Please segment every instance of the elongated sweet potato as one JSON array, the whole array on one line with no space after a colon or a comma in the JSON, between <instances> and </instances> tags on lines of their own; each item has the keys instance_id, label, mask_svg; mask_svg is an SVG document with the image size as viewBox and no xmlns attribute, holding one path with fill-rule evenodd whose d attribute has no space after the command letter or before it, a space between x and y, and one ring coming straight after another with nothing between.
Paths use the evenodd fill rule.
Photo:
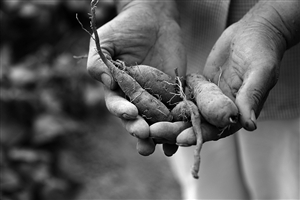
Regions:
<instances>
[{"instance_id":1,"label":"elongated sweet potato","mask_svg":"<svg viewBox=\"0 0 300 200\"><path fill-rule=\"evenodd\" d=\"M215 84L206 80L206 78L200 74L189 74L186 79L187 85L190 89L194 97L201 114L208 122L220 128L224 128L233 123L236 123L238 118L238 108L230 98L223 94L219 87Z\"/></svg>"},{"instance_id":2,"label":"elongated sweet potato","mask_svg":"<svg viewBox=\"0 0 300 200\"><path fill-rule=\"evenodd\" d=\"M125 66L124 63L116 61L114 64L125 71L137 81L141 86L143 88L151 94L156 97L161 101L169 108L173 108L176 104L178 102L182 100L178 94L177 93L177 85L175 80L176 79L171 76L156 68L147 65L143 65Z\"/></svg>"},{"instance_id":3,"label":"elongated sweet potato","mask_svg":"<svg viewBox=\"0 0 300 200\"><path fill-rule=\"evenodd\" d=\"M129 75L124 71L114 66L109 66L111 74L122 90L125 94L136 107L138 108L140 115L144 117L149 124L152 124L159 121L172 121L172 116L170 112L166 106L160 101L156 98L150 94L137 83L134 78Z\"/></svg>"}]
</instances>

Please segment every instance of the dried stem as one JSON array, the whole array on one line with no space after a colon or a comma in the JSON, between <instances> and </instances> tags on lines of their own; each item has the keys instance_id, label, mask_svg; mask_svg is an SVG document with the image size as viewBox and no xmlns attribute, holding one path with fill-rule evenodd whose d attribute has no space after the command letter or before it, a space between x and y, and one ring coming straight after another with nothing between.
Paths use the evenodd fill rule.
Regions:
<instances>
[{"instance_id":1,"label":"dried stem","mask_svg":"<svg viewBox=\"0 0 300 200\"><path fill-rule=\"evenodd\" d=\"M92 31L94 35L94 37L93 37L95 41L97 51L100 57L105 64L106 65L109 67L110 67L112 63L111 64L107 58L106 58L101 49L100 42L100 41L97 30L96 25L96 14L95 9L96 11L97 6L96 6L99 1L100 0L91 0L91 17L90 15L91 22L90 26L91 26Z\"/></svg>"},{"instance_id":2,"label":"dried stem","mask_svg":"<svg viewBox=\"0 0 300 200\"><path fill-rule=\"evenodd\" d=\"M92 39L95 40L95 39L91 33L85 28L80 20L79 21L78 15L76 12L76 18L81 27L85 32L89 34Z\"/></svg>"},{"instance_id":3,"label":"dried stem","mask_svg":"<svg viewBox=\"0 0 300 200\"><path fill-rule=\"evenodd\" d=\"M193 127L193 130L197 139L195 148L194 153L194 161L192 169L192 174L194 178L198 179L199 177L198 173L199 171L201 159L200 154L202 148L203 142L202 132L201 127L201 121L199 111L196 105L194 104L193 103L194 106L189 105L190 109L192 110L191 115L191 119ZM188 102L191 103L193 102Z\"/></svg>"}]
</instances>

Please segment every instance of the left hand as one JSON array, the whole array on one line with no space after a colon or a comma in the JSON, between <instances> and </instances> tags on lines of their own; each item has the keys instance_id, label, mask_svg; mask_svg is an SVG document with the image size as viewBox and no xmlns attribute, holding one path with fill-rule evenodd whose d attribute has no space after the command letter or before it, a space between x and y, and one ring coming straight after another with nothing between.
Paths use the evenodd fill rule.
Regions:
<instances>
[{"instance_id":1,"label":"left hand","mask_svg":"<svg viewBox=\"0 0 300 200\"><path fill-rule=\"evenodd\" d=\"M286 43L282 35L277 33L275 27L268 23L263 19L258 18L255 20L248 19L239 21L225 30L214 46L207 60L204 70L204 75L213 82L219 85L222 91L235 102L239 110L240 116L240 124L245 130L252 131L256 129L256 120L267 98L270 91L275 85L279 77L279 68L282 57L286 47Z\"/></svg>"},{"instance_id":2,"label":"left hand","mask_svg":"<svg viewBox=\"0 0 300 200\"><path fill-rule=\"evenodd\" d=\"M270 91L277 82L279 75L279 70L280 62L286 48L286 42L282 36L276 32L276 28L269 24L265 19L257 17L258 18L249 18L243 19L227 28L216 42L207 60L204 70L204 76L219 86L225 95L232 99L236 104L239 110L240 115L239 122L227 129L223 132L215 127L205 122L202 126L203 137L204 141L215 140L228 136L243 128L249 131L256 130L256 120L267 98ZM181 132L177 138L177 144L185 146L193 145L197 142L191 127ZM157 133L155 132L151 135L164 135L164 133Z\"/></svg>"}]
</instances>

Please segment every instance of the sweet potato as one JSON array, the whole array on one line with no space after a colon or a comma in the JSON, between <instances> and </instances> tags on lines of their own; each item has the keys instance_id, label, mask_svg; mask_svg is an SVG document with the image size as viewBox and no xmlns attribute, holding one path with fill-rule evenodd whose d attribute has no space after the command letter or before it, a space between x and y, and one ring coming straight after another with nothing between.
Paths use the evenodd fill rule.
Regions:
<instances>
[{"instance_id":1,"label":"sweet potato","mask_svg":"<svg viewBox=\"0 0 300 200\"><path fill-rule=\"evenodd\" d=\"M173 116L173 121L186 121L190 120L191 114L189 110L185 101L183 101L179 102L171 111L171 115Z\"/></svg>"},{"instance_id":2,"label":"sweet potato","mask_svg":"<svg viewBox=\"0 0 300 200\"><path fill-rule=\"evenodd\" d=\"M161 101L169 108L173 108L176 104L178 102L182 100L179 95L175 94L177 93L177 87L175 79L171 76L156 68L150 66L144 65L140 65L128 66L126 67L124 63L116 61L114 64L125 71L137 81L141 86L143 88L147 91L152 95L156 97Z\"/></svg>"},{"instance_id":3,"label":"sweet potato","mask_svg":"<svg viewBox=\"0 0 300 200\"><path fill-rule=\"evenodd\" d=\"M152 124L159 121L172 121L172 116L170 112L166 106L160 101L156 98L150 94L137 83L134 78L129 75L124 71L114 66L112 66L108 65L110 69L110 71L114 79L118 84L122 90L125 94L136 107L138 108L140 115L144 117L149 124Z\"/></svg>"},{"instance_id":4,"label":"sweet potato","mask_svg":"<svg viewBox=\"0 0 300 200\"><path fill-rule=\"evenodd\" d=\"M176 104L176 105L171 111L171 115L173 116L173 120L174 122L179 121L189 121L191 118L191 114L187 105L185 101L180 101L180 102ZM202 121L203 119L202 115L201 114L200 117ZM187 101L191 103L190 99L189 101L188 99Z\"/></svg>"},{"instance_id":5,"label":"sweet potato","mask_svg":"<svg viewBox=\"0 0 300 200\"><path fill-rule=\"evenodd\" d=\"M138 109L140 115L144 117L149 124L152 124L159 121L172 121L172 116L170 112L166 106L160 101L145 90L140 85L135 79L126 73L123 69L119 69L114 63L118 63L117 62L107 58L106 57L101 50L100 41L96 27L95 18L96 13L95 11L97 2L99 2L95 0L91 0L91 28L93 32L93 36L91 37L95 40L96 49L101 59L110 71L113 78L117 82L121 89L130 100Z\"/></svg>"},{"instance_id":6,"label":"sweet potato","mask_svg":"<svg viewBox=\"0 0 300 200\"><path fill-rule=\"evenodd\" d=\"M233 123L236 123L238 118L238 108L230 98L223 94L219 87L213 83L208 81L205 77L200 74L189 74L186 79L187 85L190 89L193 95L201 114L208 122L220 128L224 128Z\"/></svg>"}]
</instances>

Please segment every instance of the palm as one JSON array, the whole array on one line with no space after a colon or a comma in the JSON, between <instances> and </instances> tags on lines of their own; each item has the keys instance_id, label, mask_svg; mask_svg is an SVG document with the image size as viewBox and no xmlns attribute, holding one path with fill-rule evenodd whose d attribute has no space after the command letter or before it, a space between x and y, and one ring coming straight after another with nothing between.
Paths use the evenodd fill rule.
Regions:
<instances>
[{"instance_id":1,"label":"palm","mask_svg":"<svg viewBox=\"0 0 300 200\"><path fill-rule=\"evenodd\" d=\"M261 71L259 74L264 77L264 82L268 82L267 86L269 87L268 79L272 81L276 80L278 63L276 52L268 50L274 48L270 42L263 37L254 34L250 31L248 32L239 24L235 24L227 29L216 44L209 57L208 58L204 71L205 75L214 82L217 83L225 94L234 100L243 83L249 76L253 72L257 72ZM267 93L268 88L261 93ZM270 69L270 73L266 74L269 71Z\"/></svg>"},{"instance_id":2,"label":"palm","mask_svg":"<svg viewBox=\"0 0 300 200\"><path fill-rule=\"evenodd\" d=\"M253 124L249 118L253 119L258 116L267 97L269 92L276 83L278 79L279 63L282 56L282 49L280 41L275 37L270 39L271 31L267 28L262 26L262 24L253 22L251 25L241 22L233 25L226 30L219 39L209 56L204 71L204 75L211 80L219 85L223 92L233 100L237 105L241 116L240 120L244 128L248 130L253 130L254 128ZM250 112L254 112L255 116Z\"/></svg>"},{"instance_id":3,"label":"palm","mask_svg":"<svg viewBox=\"0 0 300 200\"><path fill-rule=\"evenodd\" d=\"M113 59L119 59L125 61L128 65L141 64L146 64L157 68L170 74L174 74L174 69L179 67L181 72L185 65L185 57L183 47L180 36L180 29L177 23L173 20L162 19L158 16L155 16L151 11L146 8L142 8L138 10L129 8L126 12L120 13L116 18L99 29L99 34L102 48L110 54Z\"/></svg>"},{"instance_id":4,"label":"palm","mask_svg":"<svg viewBox=\"0 0 300 200\"><path fill-rule=\"evenodd\" d=\"M237 45L233 46L231 41L233 38L234 27L229 27L224 33L219 40L215 45L211 53L208 58L204 71L204 75L209 79L215 83L219 85L219 86L225 94L233 100L235 97L238 90L242 83L244 73L247 70L243 67L247 66L243 63L241 58L242 54L238 53L236 50Z\"/></svg>"}]
</instances>

